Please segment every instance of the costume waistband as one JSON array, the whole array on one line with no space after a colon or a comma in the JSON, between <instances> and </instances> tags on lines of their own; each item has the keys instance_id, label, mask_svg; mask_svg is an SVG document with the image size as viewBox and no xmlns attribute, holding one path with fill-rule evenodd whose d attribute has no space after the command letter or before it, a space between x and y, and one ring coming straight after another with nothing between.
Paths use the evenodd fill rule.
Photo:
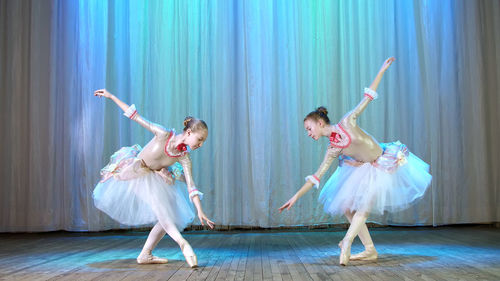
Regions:
<instances>
[{"instance_id":1,"label":"costume waistband","mask_svg":"<svg viewBox=\"0 0 500 281\"><path fill-rule=\"evenodd\" d=\"M407 163L407 159L409 155L409 152L406 146L399 141L388 143L382 143L380 144L383 150L382 155L372 162L367 162L359 161L351 157L344 155L339 156L339 166L347 165L355 167L358 167L367 163L368 163L387 172L391 173L396 171L398 167L403 165Z\"/></svg>"}]
</instances>

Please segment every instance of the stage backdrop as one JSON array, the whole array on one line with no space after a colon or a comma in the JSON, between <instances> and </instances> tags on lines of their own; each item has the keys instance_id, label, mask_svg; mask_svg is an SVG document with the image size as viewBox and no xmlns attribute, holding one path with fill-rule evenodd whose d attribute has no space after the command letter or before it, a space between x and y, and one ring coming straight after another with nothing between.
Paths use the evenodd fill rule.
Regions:
<instances>
[{"instance_id":1,"label":"stage backdrop","mask_svg":"<svg viewBox=\"0 0 500 281\"><path fill-rule=\"evenodd\" d=\"M378 90L379 99L370 104L360 119L361 126L380 141L401 141L431 166L432 184L423 201L404 212L371 218L374 222L396 225L434 225L464 223L498 222L500 218L500 149L497 143L500 138L500 1L235 1L80 1L60 0L32 1L0 0L0 148L0 232L65 230L90 231L126 227L118 224L94 207L91 194L101 169L114 151L125 145L146 144L153 135L126 118L114 103L92 96L95 89L106 88L129 104L134 103L141 114L153 121L181 131L183 118L188 114L204 119L210 128L208 142L192 155L195 183L205 194L202 207L219 226L256 226L267 227L343 223L345 219L326 216L317 200L320 191L313 191L303 197L291 211L279 214L277 210L304 182L304 177L314 172L322 161L327 144L327 139L316 142L306 136L303 126L303 117L320 105L327 106L332 120L336 121L359 102L383 61L391 55L397 60L386 74ZM336 161L326 177L336 168Z\"/></svg>"}]
</instances>

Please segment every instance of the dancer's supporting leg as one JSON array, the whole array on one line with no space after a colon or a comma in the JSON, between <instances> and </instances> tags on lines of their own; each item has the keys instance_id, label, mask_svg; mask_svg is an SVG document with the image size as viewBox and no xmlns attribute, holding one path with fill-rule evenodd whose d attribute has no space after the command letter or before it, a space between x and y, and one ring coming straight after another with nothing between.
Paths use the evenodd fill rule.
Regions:
<instances>
[{"instance_id":1,"label":"dancer's supporting leg","mask_svg":"<svg viewBox=\"0 0 500 281\"><path fill-rule=\"evenodd\" d=\"M165 220L160 219L159 222L168 235L179 245L188 265L192 268L197 266L197 258L192 248L188 242L184 239L179 231L176 226L171 221Z\"/></svg>"},{"instance_id":2,"label":"dancer's supporting leg","mask_svg":"<svg viewBox=\"0 0 500 281\"><path fill-rule=\"evenodd\" d=\"M347 265L349 261L350 257L350 253L351 245L354 239L358 234L363 226L366 227L365 222L367 218L367 213L363 212L357 211L352 218L351 224L345 236L341 242L341 246L340 263L342 265Z\"/></svg>"},{"instance_id":3,"label":"dancer's supporting leg","mask_svg":"<svg viewBox=\"0 0 500 281\"><path fill-rule=\"evenodd\" d=\"M140 254L137 258L137 262L140 264L163 264L169 261L166 259L157 257L152 255L152 250L156 247L159 242L164 236L166 232L163 228L160 223L156 223L150 232L147 239L145 244Z\"/></svg>"},{"instance_id":4,"label":"dancer's supporting leg","mask_svg":"<svg viewBox=\"0 0 500 281\"><path fill-rule=\"evenodd\" d=\"M365 248L363 252L350 256L350 260L362 260L364 261L375 260L378 258L378 254L374 246L374 245L365 222L361 227L358 236ZM352 223L352 219L355 212L347 211L346 210L345 215L349 222ZM339 247L341 247L342 240L339 244Z\"/></svg>"}]
</instances>

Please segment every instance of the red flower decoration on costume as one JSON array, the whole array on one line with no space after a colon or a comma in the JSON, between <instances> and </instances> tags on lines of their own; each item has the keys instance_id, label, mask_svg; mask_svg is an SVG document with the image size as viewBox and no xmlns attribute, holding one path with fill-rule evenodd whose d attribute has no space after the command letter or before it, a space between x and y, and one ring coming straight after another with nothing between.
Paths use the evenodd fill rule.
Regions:
<instances>
[{"instance_id":1,"label":"red flower decoration on costume","mask_svg":"<svg viewBox=\"0 0 500 281\"><path fill-rule=\"evenodd\" d=\"M183 152L187 151L187 145L183 143L179 144L176 148L177 150Z\"/></svg>"},{"instance_id":2,"label":"red flower decoration on costume","mask_svg":"<svg viewBox=\"0 0 500 281\"><path fill-rule=\"evenodd\" d=\"M332 132L330 138L329 137L330 143L339 143L341 140L341 135L335 132Z\"/></svg>"}]
</instances>

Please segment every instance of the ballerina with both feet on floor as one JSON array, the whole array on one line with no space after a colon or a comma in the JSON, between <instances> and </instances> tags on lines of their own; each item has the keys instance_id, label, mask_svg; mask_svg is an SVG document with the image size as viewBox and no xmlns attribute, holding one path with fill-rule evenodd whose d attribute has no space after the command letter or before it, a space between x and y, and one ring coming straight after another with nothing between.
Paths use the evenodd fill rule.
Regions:
<instances>
[{"instance_id":1,"label":"ballerina with both feet on floor","mask_svg":"<svg viewBox=\"0 0 500 281\"><path fill-rule=\"evenodd\" d=\"M365 89L362 101L336 124L332 125L327 115L327 108L321 107L308 114L304 120L304 126L309 136L315 140L324 137L329 138L329 145L324 159L316 173L306 177L306 183L285 204L280 207L279 211L288 210L295 204L297 200L313 187L319 188L321 179L332 163L335 158L339 157L339 166L324 186L318 199L324 206L324 211L332 215L344 214L350 223L347 233L339 244L341 251L339 261L340 265L347 265L350 260L376 260L378 255L365 223L369 213L380 214L398 211L406 208L417 199L423 196L432 179L428 164L409 152L406 146L398 141L390 143L378 143L374 138L359 127L357 123L357 119L371 101L377 98L376 90L384 73L395 59L391 57L385 61L370 87ZM350 256L351 244L357 235L366 249L362 253Z\"/></svg>"},{"instance_id":2,"label":"ballerina with both feet on floor","mask_svg":"<svg viewBox=\"0 0 500 281\"><path fill-rule=\"evenodd\" d=\"M122 148L112 155L110 163L101 170L102 179L96 186L93 192L95 205L115 220L125 225L145 225L155 223L140 254L137 258L138 264L168 263L167 259L157 257L152 255L152 251L166 233L179 245L189 267L197 267L197 258L189 243L183 238L180 232L193 221L195 214L190 201L196 206L198 217L202 225L207 224L211 229L215 225L203 212L200 200L203 194L196 188L191 175L191 162L188 151L202 147L208 135L208 128L204 121L191 117L187 117L184 122L184 131L180 134L176 134L175 130L162 127L147 120L138 114L134 104L129 106L107 91L104 89L93 92L95 96L104 97L113 101L124 111L124 115L136 122L154 134L152 139L143 149L138 145ZM185 191L187 185L188 192Z\"/></svg>"}]
</instances>

